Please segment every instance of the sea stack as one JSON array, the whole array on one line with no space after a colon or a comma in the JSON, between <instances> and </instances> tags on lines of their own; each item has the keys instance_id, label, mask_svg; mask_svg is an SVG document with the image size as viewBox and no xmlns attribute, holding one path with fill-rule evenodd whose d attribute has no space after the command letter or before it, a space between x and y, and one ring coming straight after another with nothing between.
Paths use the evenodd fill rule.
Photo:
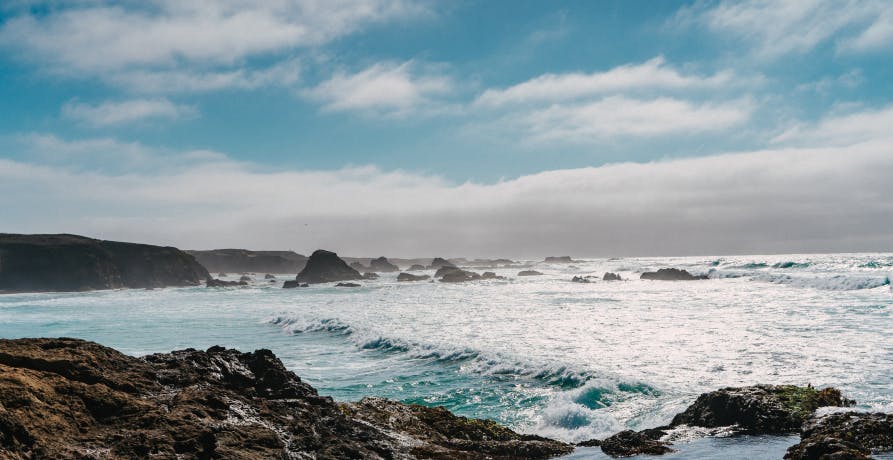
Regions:
<instances>
[{"instance_id":1,"label":"sea stack","mask_svg":"<svg viewBox=\"0 0 893 460\"><path fill-rule=\"evenodd\" d=\"M399 267L389 262L387 258L383 257L379 257L370 261L370 270L377 272L395 272L400 270Z\"/></svg>"},{"instance_id":2,"label":"sea stack","mask_svg":"<svg viewBox=\"0 0 893 460\"><path fill-rule=\"evenodd\" d=\"M295 280L300 283L305 283L312 284L356 280L364 279L362 275L337 256L334 252L319 249L313 252L302 271L297 276Z\"/></svg>"}]
</instances>

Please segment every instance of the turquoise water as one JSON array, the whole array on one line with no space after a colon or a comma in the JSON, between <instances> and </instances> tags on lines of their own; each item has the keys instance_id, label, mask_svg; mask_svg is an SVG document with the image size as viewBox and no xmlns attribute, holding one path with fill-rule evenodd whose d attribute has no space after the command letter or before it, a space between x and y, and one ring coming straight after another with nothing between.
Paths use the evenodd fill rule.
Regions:
<instances>
[{"instance_id":1,"label":"turquoise water","mask_svg":"<svg viewBox=\"0 0 893 460\"><path fill-rule=\"evenodd\" d=\"M596 259L570 265L531 264L543 277L515 277L520 268L494 270L513 279L454 284L395 282L396 274L387 274L354 290L324 286L290 290L279 289L283 280L293 275L280 275L276 283L266 283L262 273L251 287L222 289L192 288L52 294L13 294L0 296L0 336L8 338L34 336L68 336L94 340L136 356L186 347L205 348L217 344L246 350L271 348L289 367L323 393L344 401L371 395L446 407L463 415L492 418L522 431L573 441L602 437L626 428L640 429L666 423L702 392L725 386L767 382L839 386L864 409L893 411L893 341L893 296L888 279L893 261L890 253L676 258ZM703 458L704 452L731 449L749 458L778 458L791 441L784 438L754 440L714 438L686 443L676 458ZM712 276L710 280L687 282L638 281L641 271L670 266ZM601 275L606 271L619 272L628 282L569 283L572 275Z\"/></svg>"}]
</instances>

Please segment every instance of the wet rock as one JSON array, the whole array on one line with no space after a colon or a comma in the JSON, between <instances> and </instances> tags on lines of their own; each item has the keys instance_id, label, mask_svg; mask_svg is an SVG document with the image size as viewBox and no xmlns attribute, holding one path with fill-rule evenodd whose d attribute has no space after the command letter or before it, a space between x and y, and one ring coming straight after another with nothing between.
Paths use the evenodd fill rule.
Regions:
<instances>
[{"instance_id":1,"label":"wet rock","mask_svg":"<svg viewBox=\"0 0 893 460\"><path fill-rule=\"evenodd\" d=\"M363 273L363 279L371 280L378 279L379 279L379 275L377 273L373 272L365 272L367 273Z\"/></svg>"},{"instance_id":2,"label":"wet rock","mask_svg":"<svg viewBox=\"0 0 893 460\"><path fill-rule=\"evenodd\" d=\"M442 408L427 408L378 399L340 405L323 396L287 369L268 349L247 353L214 346L205 351L190 349L135 358L91 342L72 339L0 339L0 458L79 458L83 459L180 458L192 459L215 458L263 459L272 458L352 458L377 459L446 458L475 459L548 458L571 452L572 447L554 440L522 435L489 421L457 417Z\"/></svg>"},{"instance_id":3,"label":"wet rock","mask_svg":"<svg viewBox=\"0 0 893 460\"><path fill-rule=\"evenodd\" d=\"M794 460L833 459L869 459L871 454L893 451L893 414L844 412L831 414L810 421L803 428L800 443L789 448L784 458Z\"/></svg>"},{"instance_id":4,"label":"wet rock","mask_svg":"<svg viewBox=\"0 0 893 460\"><path fill-rule=\"evenodd\" d=\"M613 457L628 457L642 454L651 455L662 455L668 453L673 452L668 443L660 441L659 438L667 433L659 430L645 430L638 432L630 430L626 430L615 434L601 441L600 446L603 452Z\"/></svg>"},{"instance_id":5,"label":"wet rock","mask_svg":"<svg viewBox=\"0 0 893 460\"><path fill-rule=\"evenodd\" d=\"M348 266L343 260L338 257L336 253L324 250L317 250L310 256L305 267L296 277L296 281L309 284L357 280L362 279L362 275L356 270Z\"/></svg>"},{"instance_id":6,"label":"wet rock","mask_svg":"<svg viewBox=\"0 0 893 460\"><path fill-rule=\"evenodd\" d=\"M245 286L249 283L243 280L237 281L228 281L210 278L206 280L206 287L230 287Z\"/></svg>"},{"instance_id":7,"label":"wet rock","mask_svg":"<svg viewBox=\"0 0 893 460\"><path fill-rule=\"evenodd\" d=\"M438 268L434 275L435 279L443 276L447 274L448 273L455 271L462 271L462 270L456 267L452 266L446 266Z\"/></svg>"},{"instance_id":8,"label":"wet rock","mask_svg":"<svg viewBox=\"0 0 893 460\"><path fill-rule=\"evenodd\" d=\"M424 270L427 268L425 266L418 264L414 264L410 266L410 268L406 271L419 271Z\"/></svg>"},{"instance_id":9,"label":"wet rock","mask_svg":"<svg viewBox=\"0 0 893 460\"><path fill-rule=\"evenodd\" d=\"M239 281L242 282L247 283L253 281L252 277L245 275L244 275L240 277Z\"/></svg>"},{"instance_id":10,"label":"wet rock","mask_svg":"<svg viewBox=\"0 0 893 460\"><path fill-rule=\"evenodd\" d=\"M346 282L336 283L335 287L341 287L352 288L359 287L362 285L355 283Z\"/></svg>"},{"instance_id":11,"label":"wet rock","mask_svg":"<svg viewBox=\"0 0 893 460\"><path fill-rule=\"evenodd\" d=\"M276 276L272 274L265 274L264 277L266 279L276 279Z\"/></svg>"},{"instance_id":12,"label":"wet rock","mask_svg":"<svg viewBox=\"0 0 893 460\"><path fill-rule=\"evenodd\" d=\"M583 283L588 283L592 282L588 278L579 276L574 276L571 280L572 282Z\"/></svg>"},{"instance_id":13,"label":"wet rock","mask_svg":"<svg viewBox=\"0 0 893 460\"><path fill-rule=\"evenodd\" d=\"M839 390L834 388L816 389L810 386L802 387L791 385L756 385L747 387L727 388L703 394L683 412L676 415L672 421L670 426L687 425L711 428L736 425L738 430L752 434L781 434L799 431L804 422L810 418L817 408L825 406L848 407L855 402L842 397Z\"/></svg>"},{"instance_id":14,"label":"wet rock","mask_svg":"<svg viewBox=\"0 0 893 460\"><path fill-rule=\"evenodd\" d=\"M669 268L663 268L653 272L646 272L641 274L640 279L647 280L676 281L704 280L709 278L705 275L696 276L683 269Z\"/></svg>"},{"instance_id":15,"label":"wet rock","mask_svg":"<svg viewBox=\"0 0 893 460\"><path fill-rule=\"evenodd\" d=\"M545 258L544 261L546 263L551 263L555 264L564 263L572 263L576 262L569 256L551 256Z\"/></svg>"},{"instance_id":16,"label":"wet rock","mask_svg":"<svg viewBox=\"0 0 893 460\"><path fill-rule=\"evenodd\" d=\"M518 272L517 276L540 276L544 274L540 272L533 270L524 270L519 272Z\"/></svg>"},{"instance_id":17,"label":"wet rock","mask_svg":"<svg viewBox=\"0 0 893 460\"><path fill-rule=\"evenodd\" d=\"M507 279L503 276L498 276L495 272L491 272L487 271L488 272L483 272L481 275L481 279L489 280L490 279L504 280Z\"/></svg>"},{"instance_id":18,"label":"wet rock","mask_svg":"<svg viewBox=\"0 0 893 460\"><path fill-rule=\"evenodd\" d=\"M623 279L618 274L610 272L606 272L603 277L604 282L605 281L620 281Z\"/></svg>"},{"instance_id":19,"label":"wet rock","mask_svg":"<svg viewBox=\"0 0 893 460\"><path fill-rule=\"evenodd\" d=\"M429 279L431 277L428 275L415 275L408 273L400 273L397 277L397 281L404 282L421 281Z\"/></svg>"},{"instance_id":20,"label":"wet rock","mask_svg":"<svg viewBox=\"0 0 893 460\"><path fill-rule=\"evenodd\" d=\"M370 261L370 269L377 272L395 272L400 270L399 267L389 262L387 258L383 257L379 257Z\"/></svg>"},{"instance_id":21,"label":"wet rock","mask_svg":"<svg viewBox=\"0 0 893 460\"><path fill-rule=\"evenodd\" d=\"M303 287L309 287L309 283L302 283L296 280L288 280L283 283L283 288L287 289Z\"/></svg>"},{"instance_id":22,"label":"wet rock","mask_svg":"<svg viewBox=\"0 0 893 460\"><path fill-rule=\"evenodd\" d=\"M441 282L455 283L471 281L483 279L481 275L477 273L469 271L458 269L454 269L445 273L441 278Z\"/></svg>"},{"instance_id":23,"label":"wet rock","mask_svg":"<svg viewBox=\"0 0 893 460\"><path fill-rule=\"evenodd\" d=\"M426 268L431 269L439 269L445 267L457 268L454 264L445 259L439 257L435 257L432 261L432 263Z\"/></svg>"}]
</instances>

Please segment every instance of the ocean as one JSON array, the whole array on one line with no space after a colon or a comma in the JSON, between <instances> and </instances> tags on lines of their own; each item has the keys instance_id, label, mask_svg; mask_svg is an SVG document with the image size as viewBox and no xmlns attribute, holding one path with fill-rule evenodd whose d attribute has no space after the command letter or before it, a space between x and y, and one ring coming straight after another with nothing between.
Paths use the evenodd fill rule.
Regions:
<instances>
[{"instance_id":1,"label":"ocean","mask_svg":"<svg viewBox=\"0 0 893 460\"><path fill-rule=\"evenodd\" d=\"M66 336L93 340L133 355L218 345L246 350L269 348L304 380L339 401L375 395L413 403L445 406L458 414L492 419L521 431L572 442L604 437L626 428L641 429L665 424L701 393L723 387L761 383L837 386L863 410L893 411L893 294L889 281L893 268L893 254L796 255L594 259L565 264L527 263L543 276L517 277L518 267L491 270L510 279L451 284L436 282L396 282L396 272L349 289L325 285L281 290L282 282L295 274L279 274L272 284L260 272L251 286L240 288L182 288L64 293L10 294L0 296L0 337ZM681 452L666 458L780 458L797 437L700 438L695 434L675 446ZM672 266L711 277L707 281L639 281L641 272ZM579 449L574 458L602 458L598 449ZM625 281L605 282L600 278L607 271L619 273ZM572 276L596 275L590 283L571 283Z\"/></svg>"}]
</instances>

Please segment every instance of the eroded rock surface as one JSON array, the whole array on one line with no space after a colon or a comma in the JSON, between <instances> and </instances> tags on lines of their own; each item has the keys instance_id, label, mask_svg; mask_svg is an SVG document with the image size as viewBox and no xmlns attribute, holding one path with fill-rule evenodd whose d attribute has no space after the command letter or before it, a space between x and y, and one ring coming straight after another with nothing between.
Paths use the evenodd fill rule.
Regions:
<instances>
[{"instance_id":1,"label":"eroded rock surface","mask_svg":"<svg viewBox=\"0 0 893 460\"><path fill-rule=\"evenodd\" d=\"M437 458L479 459L548 458L571 452L572 447L560 442L516 433L493 422L457 417L442 408L429 408L370 398L353 404L338 404L318 393L285 367L268 349L247 353L215 346L205 351L190 349L135 358L91 342L64 338L0 340L0 459L39 458L124 459L136 458L191 459L347 458L386 459Z\"/></svg>"},{"instance_id":2,"label":"eroded rock surface","mask_svg":"<svg viewBox=\"0 0 893 460\"><path fill-rule=\"evenodd\" d=\"M808 422L801 433L801 442L789 448L784 458L794 460L833 459L870 459L870 454L893 451L893 414L844 412L827 415Z\"/></svg>"}]
</instances>

